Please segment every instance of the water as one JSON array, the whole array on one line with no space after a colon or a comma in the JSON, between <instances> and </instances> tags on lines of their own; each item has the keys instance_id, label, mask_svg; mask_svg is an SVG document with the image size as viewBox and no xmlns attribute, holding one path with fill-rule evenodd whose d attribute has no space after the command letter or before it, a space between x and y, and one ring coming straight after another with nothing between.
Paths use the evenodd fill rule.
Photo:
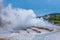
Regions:
<instances>
[{"instance_id":1,"label":"water","mask_svg":"<svg viewBox=\"0 0 60 40\"><path fill-rule=\"evenodd\" d=\"M43 37L41 37L42 36L42 33L41 36L40 36L40 34L38 35L37 34L30 34L30 35L28 34L21 33L20 35L18 32L22 29L24 29L28 27L28 28L31 28L32 26L46 27L46 26L49 26L49 27L56 26L52 24L47 21L45 21L42 17L41 18L36 18L36 15L32 9L29 9L30 10L22 9L22 8L12 8L12 5L11 4L8 4L8 6L6 8L2 8L3 6L2 6L2 1L0 0L1 5L0 5L0 13L1 15L0 15L0 37L11 37L11 40L17 40L18 39L18 40L21 40L21 39L25 40L26 39L26 40L29 40L29 39L32 40L33 38L36 38L37 36L41 37L43 40L44 34ZM24 37L25 39L23 39ZM20 38L22 38L20 39ZM47 34L46 34L47 35ZM22 36L22 37L21 37ZM27 39L28 38L28 39Z\"/></svg>"},{"instance_id":2,"label":"water","mask_svg":"<svg viewBox=\"0 0 60 40\"><path fill-rule=\"evenodd\" d=\"M46 21L41 17L40 19L38 18L36 18L36 16L33 10L31 9L28 10L20 8L12 8L12 5L10 4L5 8L1 8L0 10L2 10L0 14L1 14L0 19L1 17L0 21L1 19L0 24L1 24L0 27L0 33L7 33L14 32L19 29L20 30L24 28L35 26L53 26L53 25ZM3 6L1 5L0 5L1 7ZM2 25L2 26L1 27L1 25Z\"/></svg>"},{"instance_id":3,"label":"water","mask_svg":"<svg viewBox=\"0 0 60 40\"><path fill-rule=\"evenodd\" d=\"M27 9L17 8L12 8L12 4L7 4L9 5L5 8L3 8L2 4L3 0L0 0L0 15L1 13L0 18L0 31L1 35L3 33L12 33L10 32L14 33L12 32L18 32L20 30L28 27L29 28L33 26L42 26L40 27L44 26L42 27L49 26L51 27L54 26L53 24L49 23L49 22L44 20L41 16L41 18L36 18L36 15L32 9L26 10Z\"/></svg>"}]
</instances>

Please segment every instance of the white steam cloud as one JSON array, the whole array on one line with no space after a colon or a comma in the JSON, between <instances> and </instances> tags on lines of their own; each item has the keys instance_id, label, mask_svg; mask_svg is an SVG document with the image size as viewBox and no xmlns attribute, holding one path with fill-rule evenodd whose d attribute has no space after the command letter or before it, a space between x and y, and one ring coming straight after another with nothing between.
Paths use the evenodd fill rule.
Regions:
<instances>
[{"instance_id":1,"label":"white steam cloud","mask_svg":"<svg viewBox=\"0 0 60 40\"><path fill-rule=\"evenodd\" d=\"M52 26L52 24L49 24L46 20L45 22L43 18L38 19L40 18L36 18L36 16L33 10L28 10L19 8L13 9L10 3L6 8L4 8L1 14L2 24L2 26L0 26L0 33L9 33L13 31L15 31L19 29L22 29L27 27L38 26Z\"/></svg>"},{"instance_id":2,"label":"white steam cloud","mask_svg":"<svg viewBox=\"0 0 60 40\"><path fill-rule=\"evenodd\" d=\"M18 9L14 9L10 6L12 5L10 3L7 8L6 6L5 10L4 8L1 14L2 24L2 26L0 30L2 30L7 29L5 30L10 31L17 27L20 27L20 29L26 27L33 26L28 22L31 20L35 18L36 18L36 16L33 11L34 10L28 10L22 9L16 8ZM2 27L3 27L3 28L2 29Z\"/></svg>"}]
</instances>

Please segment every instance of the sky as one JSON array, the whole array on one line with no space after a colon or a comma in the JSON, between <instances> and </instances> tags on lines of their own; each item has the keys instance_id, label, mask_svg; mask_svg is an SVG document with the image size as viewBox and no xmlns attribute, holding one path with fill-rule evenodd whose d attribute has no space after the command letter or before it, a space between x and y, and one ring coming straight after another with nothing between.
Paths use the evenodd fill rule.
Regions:
<instances>
[{"instance_id":1,"label":"sky","mask_svg":"<svg viewBox=\"0 0 60 40\"><path fill-rule=\"evenodd\" d=\"M14 8L19 8L28 9L32 9L35 13L38 17L39 16L51 13L55 13L56 12L57 13L58 12L59 14L60 10L60 0L4 0L3 5L5 8L10 2Z\"/></svg>"}]
</instances>

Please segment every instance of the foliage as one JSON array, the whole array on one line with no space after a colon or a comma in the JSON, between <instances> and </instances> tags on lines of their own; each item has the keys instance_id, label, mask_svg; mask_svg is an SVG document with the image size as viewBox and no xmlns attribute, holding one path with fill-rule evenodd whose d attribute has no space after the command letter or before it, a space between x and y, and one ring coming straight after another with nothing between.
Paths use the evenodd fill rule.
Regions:
<instances>
[{"instance_id":1,"label":"foliage","mask_svg":"<svg viewBox=\"0 0 60 40\"><path fill-rule=\"evenodd\" d=\"M49 21L55 24L60 24L60 13L52 13L52 14L49 14L44 16L44 19L47 19ZM49 17L48 16L49 16ZM47 17L48 17L48 18Z\"/></svg>"}]
</instances>

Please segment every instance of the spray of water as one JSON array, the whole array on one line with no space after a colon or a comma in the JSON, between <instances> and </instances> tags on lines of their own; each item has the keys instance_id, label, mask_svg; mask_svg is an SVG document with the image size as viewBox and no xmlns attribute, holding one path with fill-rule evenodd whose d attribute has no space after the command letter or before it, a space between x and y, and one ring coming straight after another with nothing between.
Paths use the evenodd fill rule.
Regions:
<instances>
[{"instance_id":1,"label":"spray of water","mask_svg":"<svg viewBox=\"0 0 60 40\"><path fill-rule=\"evenodd\" d=\"M43 18L38 19L40 18L36 18L36 16L33 10L29 9L31 10L29 10L18 8L12 8L11 4L9 4L6 8L2 9L0 9L1 10L3 11L0 11L1 16L0 17L0 25L1 23L0 28L0 33L7 33L16 32L14 31L18 30L29 27L36 26L52 26L52 24L49 24L46 20L45 22ZM2 7L1 4L0 7ZM2 2L1 0L0 3ZM2 25L2 26L1 27L1 25Z\"/></svg>"}]
</instances>

